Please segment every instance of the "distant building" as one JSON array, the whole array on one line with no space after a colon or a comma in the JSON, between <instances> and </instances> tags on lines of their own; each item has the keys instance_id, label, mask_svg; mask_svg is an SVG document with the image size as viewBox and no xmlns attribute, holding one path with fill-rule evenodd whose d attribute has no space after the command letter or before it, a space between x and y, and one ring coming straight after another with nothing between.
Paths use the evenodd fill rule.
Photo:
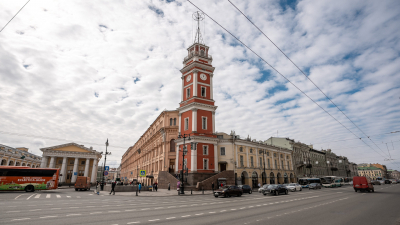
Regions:
<instances>
[{"instance_id":1,"label":"distant building","mask_svg":"<svg viewBox=\"0 0 400 225\"><path fill-rule=\"evenodd\" d=\"M375 180L379 177L383 177L383 175L384 171L380 168L379 168L372 166L367 167L363 166L365 167L358 167L358 174L359 176L368 177L373 180Z\"/></svg>"},{"instance_id":2,"label":"distant building","mask_svg":"<svg viewBox=\"0 0 400 225\"><path fill-rule=\"evenodd\" d=\"M378 163L360 163L362 164L358 164L358 168L363 167L361 168L366 167L375 167L381 169L382 173L381 177L387 179L389 179L389 176L388 171L386 165L382 165Z\"/></svg>"},{"instance_id":3,"label":"distant building","mask_svg":"<svg viewBox=\"0 0 400 225\"><path fill-rule=\"evenodd\" d=\"M5 166L26 166L34 168L36 168L40 167L40 162L41 164L42 157L36 155L28 152L28 148L23 147L17 148L15 148L0 144L0 165Z\"/></svg>"},{"instance_id":4,"label":"distant building","mask_svg":"<svg viewBox=\"0 0 400 225\"><path fill-rule=\"evenodd\" d=\"M391 170L389 169L388 171L389 179L400 179L400 172L396 170Z\"/></svg>"}]
</instances>

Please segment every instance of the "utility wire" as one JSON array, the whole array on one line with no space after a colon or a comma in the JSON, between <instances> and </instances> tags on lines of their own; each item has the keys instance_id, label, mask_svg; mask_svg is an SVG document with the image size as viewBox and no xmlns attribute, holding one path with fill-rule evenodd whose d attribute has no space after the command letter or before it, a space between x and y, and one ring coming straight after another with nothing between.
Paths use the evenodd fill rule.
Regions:
<instances>
[{"instance_id":1,"label":"utility wire","mask_svg":"<svg viewBox=\"0 0 400 225\"><path fill-rule=\"evenodd\" d=\"M199 10L203 13L219 26L233 37L244 46L252 52L263 61L268 65L276 72L280 75L297 89L309 99L313 102L326 113L330 116L341 125L351 133L358 138L360 138L343 124L321 106L314 100L292 82L282 74L274 67L270 64L253 50L245 44L238 38L229 31L206 13L194 4L189 0L187 1L190 3ZM377 153L384 158L386 158L386 156L381 155L379 152L374 149L362 139L359 139Z\"/></svg>"},{"instance_id":2,"label":"utility wire","mask_svg":"<svg viewBox=\"0 0 400 225\"><path fill-rule=\"evenodd\" d=\"M303 70L302 70L278 47L265 33L248 18L238 7L229 0L228 0L239 12L265 36L281 53L298 69L314 86L331 102L347 119L359 130L377 147L384 153L385 153L373 140L348 117L332 100L332 99L327 96L306 74Z\"/></svg>"},{"instance_id":3,"label":"utility wire","mask_svg":"<svg viewBox=\"0 0 400 225\"><path fill-rule=\"evenodd\" d=\"M337 140L325 142L313 143L314 145L317 144L318 144L328 143L337 142L350 140L361 139L366 137L362 137L358 138L353 138L347 139ZM399 133L400 133L400 131L394 131L396 132L385 133L373 135L372 135L368 137L379 136L388 134Z\"/></svg>"},{"instance_id":4,"label":"utility wire","mask_svg":"<svg viewBox=\"0 0 400 225\"><path fill-rule=\"evenodd\" d=\"M0 31L1 33L5 27L15 18L18 14L25 6L26 5L29 3L30 0L28 0L25 4L25 5L23 5L21 9L10 19L7 23Z\"/></svg>"}]
</instances>

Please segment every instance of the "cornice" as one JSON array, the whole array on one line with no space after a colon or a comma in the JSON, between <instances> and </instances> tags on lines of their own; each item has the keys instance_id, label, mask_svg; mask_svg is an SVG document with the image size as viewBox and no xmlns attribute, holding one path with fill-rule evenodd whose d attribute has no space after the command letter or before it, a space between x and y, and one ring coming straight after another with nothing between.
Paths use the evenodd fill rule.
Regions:
<instances>
[{"instance_id":1,"label":"cornice","mask_svg":"<svg viewBox=\"0 0 400 225\"><path fill-rule=\"evenodd\" d=\"M186 66L179 71L183 74L191 70L196 67L206 70L208 69L209 70L212 72L214 72L215 69L216 68L210 65L207 65L200 63L196 61L194 61L194 62L190 64L187 66ZM209 71L208 72L209 74Z\"/></svg>"},{"instance_id":2,"label":"cornice","mask_svg":"<svg viewBox=\"0 0 400 225\"><path fill-rule=\"evenodd\" d=\"M219 106L215 106L201 103L195 102L193 102L189 104L178 108L180 114L181 113L191 110L193 108L204 110L208 110L215 111L218 107Z\"/></svg>"}]
</instances>

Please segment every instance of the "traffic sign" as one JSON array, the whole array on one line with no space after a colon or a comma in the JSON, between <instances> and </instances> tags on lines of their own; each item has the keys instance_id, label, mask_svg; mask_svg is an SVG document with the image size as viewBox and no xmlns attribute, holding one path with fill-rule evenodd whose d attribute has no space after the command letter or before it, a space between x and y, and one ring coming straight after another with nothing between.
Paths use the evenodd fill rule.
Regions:
<instances>
[{"instance_id":1,"label":"traffic sign","mask_svg":"<svg viewBox=\"0 0 400 225\"><path fill-rule=\"evenodd\" d=\"M108 171L104 171L104 176L108 176Z\"/></svg>"},{"instance_id":2,"label":"traffic sign","mask_svg":"<svg viewBox=\"0 0 400 225\"><path fill-rule=\"evenodd\" d=\"M77 175L77 172L74 172L74 175Z\"/></svg>"},{"instance_id":3,"label":"traffic sign","mask_svg":"<svg viewBox=\"0 0 400 225\"><path fill-rule=\"evenodd\" d=\"M145 177L146 175L146 170L140 170L140 177Z\"/></svg>"},{"instance_id":4,"label":"traffic sign","mask_svg":"<svg viewBox=\"0 0 400 225\"><path fill-rule=\"evenodd\" d=\"M105 166L105 171L109 171L109 166Z\"/></svg>"}]
</instances>

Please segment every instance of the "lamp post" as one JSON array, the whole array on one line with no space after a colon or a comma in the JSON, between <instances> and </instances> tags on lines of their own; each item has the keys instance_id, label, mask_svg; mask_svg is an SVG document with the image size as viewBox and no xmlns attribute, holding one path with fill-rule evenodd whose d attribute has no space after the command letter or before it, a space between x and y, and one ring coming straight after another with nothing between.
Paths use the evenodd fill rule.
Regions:
<instances>
[{"instance_id":1,"label":"lamp post","mask_svg":"<svg viewBox=\"0 0 400 225\"><path fill-rule=\"evenodd\" d=\"M100 153L105 155L105 158L103 170L102 177L101 189L103 192L104 184L104 175L106 164L106 159L107 155L111 155L111 152L109 152L108 153L107 148L109 144L108 141L108 137L107 140L105 144L106 146L106 152L104 153L102 152Z\"/></svg>"},{"instance_id":2,"label":"lamp post","mask_svg":"<svg viewBox=\"0 0 400 225\"><path fill-rule=\"evenodd\" d=\"M184 170L185 168L184 157L187 152L187 149L185 145L185 140L187 137L189 142L191 140L190 138L190 134L186 134L182 135L180 134L179 133L178 138L183 138L183 142L182 155L182 164L181 179L181 183L180 194L184 194Z\"/></svg>"},{"instance_id":3,"label":"lamp post","mask_svg":"<svg viewBox=\"0 0 400 225\"><path fill-rule=\"evenodd\" d=\"M330 165L330 161L327 161L328 167L328 177L329 175L329 171Z\"/></svg>"},{"instance_id":4,"label":"lamp post","mask_svg":"<svg viewBox=\"0 0 400 225\"><path fill-rule=\"evenodd\" d=\"M137 185L136 190L136 196L138 196L138 192L139 186L138 187L139 181L138 168L139 160L139 156L141 152L140 148L139 150L138 148L138 152L137 167L137 176L136 187Z\"/></svg>"}]
</instances>

